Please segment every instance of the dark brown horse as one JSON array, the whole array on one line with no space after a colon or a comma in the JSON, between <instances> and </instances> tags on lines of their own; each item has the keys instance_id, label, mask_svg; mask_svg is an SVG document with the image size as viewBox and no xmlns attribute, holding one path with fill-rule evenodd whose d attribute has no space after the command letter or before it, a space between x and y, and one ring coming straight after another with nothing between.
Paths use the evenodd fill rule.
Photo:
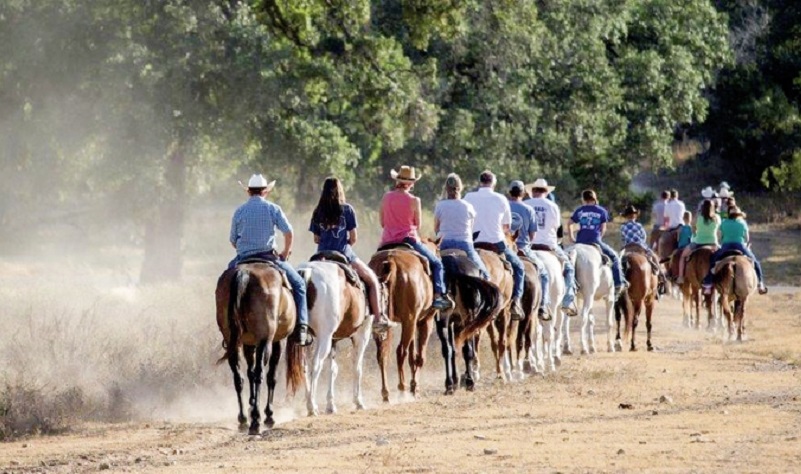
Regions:
<instances>
[{"instance_id":1,"label":"dark brown horse","mask_svg":"<svg viewBox=\"0 0 801 474\"><path fill-rule=\"evenodd\" d=\"M389 319L401 324L401 339L396 350L399 380L398 389L403 392L407 389L404 365L408 356L411 375L410 391L416 395L417 387L416 373L424 364L426 346L433 327L433 317L437 310L431 308L433 297L433 285L427 271L428 263L421 255L408 250L393 249L380 251L373 255L369 263L370 268L375 272L383 287L383 293L386 300ZM378 335L374 337L377 345L377 357L382 379L382 397L385 402L389 402L389 392L387 386L387 360L392 338L391 330L384 338Z\"/></svg>"},{"instance_id":2,"label":"dark brown horse","mask_svg":"<svg viewBox=\"0 0 801 474\"><path fill-rule=\"evenodd\" d=\"M756 290L758 281L753 262L747 257L743 255L735 255L723 259L716 264L714 279L715 286L720 293L722 309L727 322L729 338L733 340L736 326L736 341L747 340L745 318L745 311L747 303Z\"/></svg>"},{"instance_id":3,"label":"dark brown horse","mask_svg":"<svg viewBox=\"0 0 801 474\"><path fill-rule=\"evenodd\" d=\"M522 379L526 373L532 373L537 363L533 350L534 343L539 329L538 310L542 297L542 288L539 276L539 269L520 252L519 255L525 267L524 286L524 291L521 302L524 315L517 325L515 337L515 350L511 351L513 366L517 368L518 378Z\"/></svg>"},{"instance_id":4,"label":"dark brown horse","mask_svg":"<svg viewBox=\"0 0 801 474\"><path fill-rule=\"evenodd\" d=\"M625 322L624 342L630 340L630 351L636 351L635 334L641 312L645 308L647 335L647 347L650 352L654 349L651 340L652 324L652 315L656 300L658 280L657 276L653 274L652 267L646 256L638 251L626 250L621 259L622 268L626 279L629 283L629 287L615 303L615 314L617 322L617 342L621 347L620 328L622 318Z\"/></svg>"},{"instance_id":5,"label":"dark brown horse","mask_svg":"<svg viewBox=\"0 0 801 474\"><path fill-rule=\"evenodd\" d=\"M290 289L279 270L267 263L247 263L225 271L218 280L216 292L217 323L223 337L223 343L226 353L218 362L228 361L232 371L239 407L238 420L242 429L247 425L242 399L242 379L239 373L239 356L241 347L246 361L250 392L249 400L251 421L248 432L253 435L259 434L260 423L259 400L264 361L269 360L267 377L268 397L265 413L265 425L271 429L275 424L272 407L276 382L276 370L281 354L280 341L290 335L296 323L296 310ZM301 347L289 340L286 345L287 361L286 381L289 392L294 393L303 381L303 353Z\"/></svg>"},{"instance_id":6,"label":"dark brown horse","mask_svg":"<svg viewBox=\"0 0 801 474\"><path fill-rule=\"evenodd\" d=\"M711 256L714 252L716 248L709 246L704 246L693 251L690 255L685 265L684 280L681 286L683 296L682 307L684 315L683 321L685 326L689 327L693 327L693 319L696 330L700 328L700 307L702 292L702 282L709 270ZM703 295L704 303L708 313L708 319L707 329L710 330L714 329L715 323L715 318L714 307L712 303L714 300L714 293L707 295ZM693 316L693 306L695 311ZM681 258L680 254L677 258Z\"/></svg>"}]
</instances>

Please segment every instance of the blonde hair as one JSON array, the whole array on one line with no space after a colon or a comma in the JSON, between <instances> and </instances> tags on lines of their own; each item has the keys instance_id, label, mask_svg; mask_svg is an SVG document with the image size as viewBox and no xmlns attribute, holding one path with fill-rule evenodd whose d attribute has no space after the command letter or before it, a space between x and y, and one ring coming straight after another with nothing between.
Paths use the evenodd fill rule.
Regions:
<instances>
[{"instance_id":1,"label":"blonde hair","mask_svg":"<svg viewBox=\"0 0 801 474\"><path fill-rule=\"evenodd\" d=\"M444 184L443 188L442 199L458 199L463 188L461 179L458 174L454 173L450 173L447 177Z\"/></svg>"},{"instance_id":2,"label":"blonde hair","mask_svg":"<svg viewBox=\"0 0 801 474\"><path fill-rule=\"evenodd\" d=\"M685 211L683 215L683 221L686 222L692 222L692 212L689 211Z\"/></svg>"}]
</instances>

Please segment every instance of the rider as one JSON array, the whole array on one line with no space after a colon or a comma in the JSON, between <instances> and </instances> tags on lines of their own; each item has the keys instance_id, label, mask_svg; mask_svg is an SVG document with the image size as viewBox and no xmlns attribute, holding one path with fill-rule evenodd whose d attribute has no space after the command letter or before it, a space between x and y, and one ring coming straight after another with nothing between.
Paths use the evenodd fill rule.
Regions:
<instances>
[{"instance_id":1,"label":"rider","mask_svg":"<svg viewBox=\"0 0 801 474\"><path fill-rule=\"evenodd\" d=\"M702 204L700 214L695 223L695 231L691 239L691 243L683 249L679 263L679 273L676 282L681 285L684 281L684 275L687 260L693 251L702 246L714 246L716 251L718 246L718 230L721 221L715 210L715 198L705 200Z\"/></svg>"},{"instance_id":2,"label":"rider","mask_svg":"<svg viewBox=\"0 0 801 474\"><path fill-rule=\"evenodd\" d=\"M675 189L671 189L669 200L665 203L664 221L664 225L667 230L672 232L677 230L682 225L684 213L686 209L684 202L679 199L679 192Z\"/></svg>"},{"instance_id":3,"label":"rider","mask_svg":"<svg viewBox=\"0 0 801 474\"><path fill-rule=\"evenodd\" d=\"M444 272L441 260L421 242L418 233L422 215L420 199L410 193L419 177L413 167L401 166L399 171L391 170L391 176L395 181L394 188L383 195L379 215L380 222L383 229L380 246L399 243L406 243L430 262L434 290L433 309L446 310L453 307L453 303L447 295L447 291L444 281Z\"/></svg>"},{"instance_id":4,"label":"rider","mask_svg":"<svg viewBox=\"0 0 801 474\"><path fill-rule=\"evenodd\" d=\"M506 245L506 234L510 232L512 220L509 202L502 194L495 192L496 178L492 172L486 170L479 176L479 187L477 191L466 194L464 200L472 204L476 211L473 230L479 232L476 242L484 242L492 244L505 255L507 261L512 265L514 286L512 296L511 316L515 319L519 319L523 317L521 302L524 287L524 267L522 262L512 250Z\"/></svg>"},{"instance_id":5,"label":"rider","mask_svg":"<svg viewBox=\"0 0 801 474\"><path fill-rule=\"evenodd\" d=\"M651 248L655 250L658 243L659 237L664 224L664 217L665 205L670 196L670 192L667 189L661 192L660 198L653 204L652 211L653 220L654 220L648 243Z\"/></svg>"},{"instance_id":6,"label":"rider","mask_svg":"<svg viewBox=\"0 0 801 474\"><path fill-rule=\"evenodd\" d=\"M606 233L607 223L611 220L608 211L597 204L597 196L594 190L588 189L582 192L582 205L575 210L568 225L568 230L573 241L580 244L597 245L606 256L612 260L612 269L614 284L614 291L616 298L629 286L622 273L619 256L609 245L602 241L602 236ZM577 235L574 231L574 224L579 224L579 229Z\"/></svg>"},{"instance_id":7,"label":"rider","mask_svg":"<svg viewBox=\"0 0 801 474\"><path fill-rule=\"evenodd\" d=\"M554 200L550 199L554 187L549 185L545 179L539 178L533 184L531 190L531 198L523 202L532 207L535 213L538 229L533 239L533 244L547 246L563 264L566 292L561 304L564 312L570 316L578 315L573 303L575 296L575 269L567 254L558 244L558 230L561 225L561 215L559 207Z\"/></svg>"},{"instance_id":8,"label":"rider","mask_svg":"<svg viewBox=\"0 0 801 474\"><path fill-rule=\"evenodd\" d=\"M516 180L511 182L508 191L510 208L512 215L512 228L518 229L518 236L516 242L518 249L528 258L533 261L538 270L542 291L540 306L538 310L538 317L543 320L549 320L551 317L549 313L550 304L549 275L543 261L531 250L531 244L538 230L537 220L534 209L522 201L525 193L525 186L522 181Z\"/></svg>"},{"instance_id":9,"label":"rider","mask_svg":"<svg viewBox=\"0 0 801 474\"><path fill-rule=\"evenodd\" d=\"M475 249L473 243L472 230L476 212L472 205L461 198L461 192L463 188L461 178L455 173L450 173L446 179L444 186L442 199L437 203L434 211L435 223L435 231L442 239L439 245L440 250L455 249L464 251L469 259L476 265L482 277L488 281L489 274L484 263Z\"/></svg>"},{"instance_id":10,"label":"rider","mask_svg":"<svg viewBox=\"0 0 801 474\"><path fill-rule=\"evenodd\" d=\"M657 299L666 292L666 278L664 274L661 270L658 257L650 247L646 244L646 232L644 227L636 220L639 216L639 211L634 205L628 205L623 211L622 216L628 220L620 228L621 237L624 247L633 244L642 248L653 270L657 275L659 280L659 285L657 293Z\"/></svg>"},{"instance_id":11,"label":"rider","mask_svg":"<svg viewBox=\"0 0 801 474\"><path fill-rule=\"evenodd\" d=\"M717 198L717 193L713 190L711 186L707 186L701 191L702 199L698 204L696 211L696 216L701 215L703 205L705 201L709 200L713 200Z\"/></svg>"},{"instance_id":12,"label":"rider","mask_svg":"<svg viewBox=\"0 0 801 474\"><path fill-rule=\"evenodd\" d=\"M758 289L760 294L764 294L768 291L764 283L761 265L749 247L750 241L748 226L745 220L746 214L735 206L728 209L728 217L722 221L720 226L722 246L712 256L710 260L710 271L703 280L704 294L711 294L713 275L712 271L717 263L726 251L736 250L741 252L753 261L759 283Z\"/></svg>"},{"instance_id":13,"label":"rider","mask_svg":"<svg viewBox=\"0 0 801 474\"><path fill-rule=\"evenodd\" d=\"M313 233L315 242L318 246L317 251L335 251L343 254L361 279L366 282L369 290L369 297L370 311L373 316L373 331L379 334L383 334L392 326L396 324L389 321L380 304L380 285L376 275L355 253L352 247L358 239L356 214L352 206L346 202L344 190L340 181L334 177L329 177L324 182L319 201L312 214L309 231Z\"/></svg>"},{"instance_id":14,"label":"rider","mask_svg":"<svg viewBox=\"0 0 801 474\"><path fill-rule=\"evenodd\" d=\"M254 174L249 181L247 190L250 198L236 210L233 216L229 240L238 253L229 264L229 269L235 267L239 262L249 258L274 257L275 232L276 228L282 232L284 237L284 247L275 263L285 274L292 287L298 318L292 337L299 346L311 345L312 338L308 330L308 311L306 301L306 286L304 281L293 267L286 261L291 253L293 238L293 230L281 208L267 199L275 184L275 181L268 182L261 174Z\"/></svg>"}]
</instances>

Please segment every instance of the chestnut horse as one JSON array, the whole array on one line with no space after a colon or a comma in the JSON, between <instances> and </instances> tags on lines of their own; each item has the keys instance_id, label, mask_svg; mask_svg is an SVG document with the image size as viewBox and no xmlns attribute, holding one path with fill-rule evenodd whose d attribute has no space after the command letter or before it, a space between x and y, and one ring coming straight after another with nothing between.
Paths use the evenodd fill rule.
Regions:
<instances>
[{"instance_id":1,"label":"chestnut horse","mask_svg":"<svg viewBox=\"0 0 801 474\"><path fill-rule=\"evenodd\" d=\"M398 389L403 392L407 389L404 365L408 356L411 375L410 391L416 396L417 387L416 372L423 366L425 359L425 349L433 327L433 316L437 311L431 308L433 300L433 285L427 271L428 261L422 256L410 250L397 248L389 250L382 250L373 255L369 263L370 268L375 272L382 285L389 319L401 324L401 339L396 350L399 379ZM393 332L389 331L385 338L378 335L374 336L377 346L377 358L380 369L382 382L382 397L384 402L389 402L389 392L387 386L387 360Z\"/></svg>"},{"instance_id":2,"label":"chestnut horse","mask_svg":"<svg viewBox=\"0 0 801 474\"><path fill-rule=\"evenodd\" d=\"M514 327L510 328L510 335L516 343L515 350L510 351L513 358L513 365L517 370L518 379L523 379L525 373L534 373L537 362L534 351L535 341L541 332L538 311L542 297L542 288L539 276L539 269L521 253L517 253L525 267L524 284L524 291L521 302L524 315L517 325L516 334L513 333Z\"/></svg>"},{"instance_id":3,"label":"chestnut horse","mask_svg":"<svg viewBox=\"0 0 801 474\"><path fill-rule=\"evenodd\" d=\"M700 301L702 294L702 281L709 271L711 255L715 252L715 248L711 246L704 246L698 248L690 254L685 266L684 281L681 286L683 296L682 307L684 315L683 322L686 327L692 327L694 323L696 329L700 329ZM715 317L714 306L711 302L715 300L714 293L709 295L703 295L704 303L708 313L708 318L707 330L713 330L715 326ZM693 305L695 310L695 317L693 317Z\"/></svg>"},{"instance_id":4,"label":"chestnut horse","mask_svg":"<svg viewBox=\"0 0 801 474\"><path fill-rule=\"evenodd\" d=\"M499 288L491 282L482 279L476 266L462 251L445 250L442 255L446 285L455 305L453 309L445 313L441 312L436 319L437 332L441 341L446 373L445 385L446 389L445 394L453 394L460 383L456 365L456 352L461 348L466 367L461 382L468 391L473 390L475 385L473 376L475 349L473 345L474 337L490 324L501 311L501 296Z\"/></svg>"},{"instance_id":5,"label":"chestnut horse","mask_svg":"<svg viewBox=\"0 0 801 474\"><path fill-rule=\"evenodd\" d=\"M259 434L260 422L259 399L264 361L269 360L267 379L268 394L265 412L265 425L271 429L275 424L272 407L276 383L276 370L281 354L280 341L290 335L296 323L296 310L289 286L280 270L267 263L245 263L224 272L218 280L216 291L216 317L226 353L217 363L227 360L232 371L239 407L238 420L242 429L247 425L247 418L244 413L242 398L242 379L239 373L239 356L241 347L246 361L250 392L249 402L251 422L249 428L249 435ZM288 338L286 347L287 361L286 382L289 393L294 393L303 381L303 349Z\"/></svg>"},{"instance_id":6,"label":"chestnut horse","mask_svg":"<svg viewBox=\"0 0 801 474\"><path fill-rule=\"evenodd\" d=\"M745 311L748 301L756 290L758 281L752 260L743 255L734 255L720 260L716 265L714 271L714 285L720 293L723 313L725 315L730 339L734 339L734 332L736 326L737 342L747 340L745 318Z\"/></svg>"},{"instance_id":7,"label":"chestnut horse","mask_svg":"<svg viewBox=\"0 0 801 474\"><path fill-rule=\"evenodd\" d=\"M620 334L621 318L625 324L624 341L630 341L630 351L636 351L635 334L641 312L645 309L647 336L647 347L650 352L654 349L651 341L652 323L652 316L657 294L658 277L653 273L651 264L642 250L632 250L628 246L621 259L622 269L629 286L615 303L615 315L617 322L617 331L616 340L618 347L622 349Z\"/></svg>"},{"instance_id":8,"label":"chestnut horse","mask_svg":"<svg viewBox=\"0 0 801 474\"><path fill-rule=\"evenodd\" d=\"M306 397L308 414L315 417L318 413L318 408L315 398L318 384L324 361L328 358L330 378L326 413L336 413L334 385L338 369L335 359L337 340L350 339L354 347L353 367L354 371L353 401L357 409L364 409L361 386L364 355L370 340L372 320L367 317L365 296L362 287L355 281L348 279L343 269L336 263L325 261L314 261L299 265L298 271L307 283L309 314L309 326L314 331L316 342L311 363L307 366L306 377Z\"/></svg>"}]
</instances>

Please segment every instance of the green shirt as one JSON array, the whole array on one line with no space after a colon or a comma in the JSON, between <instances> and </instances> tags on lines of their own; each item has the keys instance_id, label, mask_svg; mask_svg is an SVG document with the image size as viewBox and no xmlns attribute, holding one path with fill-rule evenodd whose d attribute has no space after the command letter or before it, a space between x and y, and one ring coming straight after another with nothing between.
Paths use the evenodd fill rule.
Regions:
<instances>
[{"instance_id":1,"label":"green shirt","mask_svg":"<svg viewBox=\"0 0 801 474\"><path fill-rule=\"evenodd\" d=\"M692 239L692 242L698 245L717 245L718 241L717 236L717 231L720 225L720 219L716 214L708 223L703 216L699 216L696 223L696 232Z\"/></svg>"},{"instance_id":2,"label":"green shirt","mask_svg":"<svg viewBox=\"0 0 801 474\"><path fill-rule=\"evenodd\" d=\"M727 219L722 222L720 227L722 235L722 244L733 243L739 243L745 245L747 242L748 227L746 222L741 219Z\"/></svg>"}]
</instances>

